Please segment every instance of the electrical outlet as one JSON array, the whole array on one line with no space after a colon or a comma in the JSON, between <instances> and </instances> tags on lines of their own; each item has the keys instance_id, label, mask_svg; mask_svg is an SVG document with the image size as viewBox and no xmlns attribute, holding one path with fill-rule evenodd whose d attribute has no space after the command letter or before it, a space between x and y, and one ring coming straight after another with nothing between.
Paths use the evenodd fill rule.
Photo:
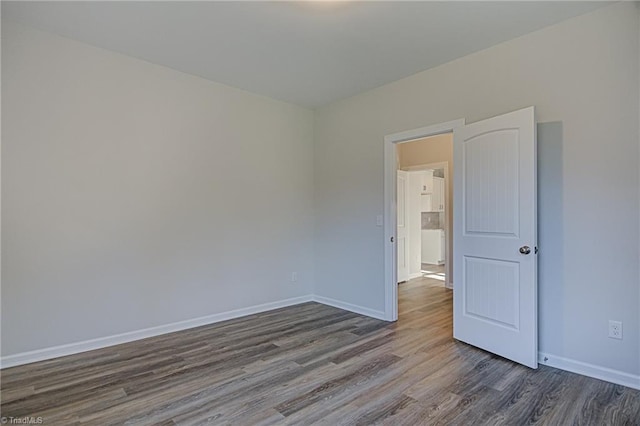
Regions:
<instances>
[{"instance_id":1,"label":"electrical outlet","mask_svg":"<svg viewBox=\"0 0 640 426\"><path fill-rule=\"evenodd\" d=\"M622 339L623 337L623 332L622 323L621 321L617 321L609 320L609 330L608 337L611 338L618 339Z\"/></svg>"},{"instance_id":2,"label":"electrical outlet","mask_svg":"<svg viewBox=\"0 0 640 426\"><path fill-rule=\"evenodd\" d=\"M297 272L292 272L291 275L291 282L297 282L298 278L298 276Z\"/></svg>"}]
</instances>

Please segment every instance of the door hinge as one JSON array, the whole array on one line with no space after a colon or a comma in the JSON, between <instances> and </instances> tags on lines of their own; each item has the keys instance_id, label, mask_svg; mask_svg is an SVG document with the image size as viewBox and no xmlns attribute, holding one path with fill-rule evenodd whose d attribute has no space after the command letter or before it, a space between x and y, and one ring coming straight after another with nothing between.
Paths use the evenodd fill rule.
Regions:
<instances>
[{"instance_id":1,"label":"door hinge","mask_svg":"<svg viewBox=\"0 0 640 426\"><path fill-rule=\"evenodd\" d=\"M534 248L534 254L538 254L538 250L539 251L537 246L535 247Z\"/></svg>"}]
</instances>

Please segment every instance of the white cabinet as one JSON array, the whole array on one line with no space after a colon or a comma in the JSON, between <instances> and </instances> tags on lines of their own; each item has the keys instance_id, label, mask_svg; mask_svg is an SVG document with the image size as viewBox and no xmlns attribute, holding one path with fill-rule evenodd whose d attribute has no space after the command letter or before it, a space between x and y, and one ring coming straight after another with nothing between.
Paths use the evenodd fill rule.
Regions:
<instances>
[{"instance_id":1,"label":"white cabinet","mask_svg":"<svg viewBox=\"0 0 640 426\"><path fill-rule=\"evenodd\" d=\"M444 178L438 177L434 177L432 169L427 171L421 172L421 212L444 212L445 208L444 185Z\"/></svg>"},{"instance_id":2,"label":"white cabinet","mask_svg":"<svg viewBox=\"0 0 640 426\"><path fill-rule=\"evenodd\" d=\"M430 194L422 194L420 195L421 205L421 212L431 212L432 210L432 195Z\"/></svg>"},{"instance_id":3,"label":"white cabinet","mask_svg":"<svg viewBox=\"0 0 640 426\"><path fill-rule=\"evenodd\" d=\"M445 199L444 182L444 178L436 177L432 177L433 185L433 190L431 200L431 211L438 212L444 212L445 208Z\"/></svg>"},{"instance_id":4,"label":"white cabinet","mask_svg":"<svg viewBox=\"0 0 640 426\"><path fill-rule=\"evenodd\" d=\"M433 170L427 170L421 173L422 177L421 194L431 194L433 191L434 187L434 183Z\"/></svg>"},{"instance_id":5,"label":"white cabinet","mask_svg":"<svg viewBox=\"0 0 640 426\"><path fill-rule=\"evenodd\" d=\"M445 258L444 241L445 243L444 230L438 229L433 230L422 230L421 237L421 257L422 263L437 264L443 264Z\"/></svg>"}]
</instances>

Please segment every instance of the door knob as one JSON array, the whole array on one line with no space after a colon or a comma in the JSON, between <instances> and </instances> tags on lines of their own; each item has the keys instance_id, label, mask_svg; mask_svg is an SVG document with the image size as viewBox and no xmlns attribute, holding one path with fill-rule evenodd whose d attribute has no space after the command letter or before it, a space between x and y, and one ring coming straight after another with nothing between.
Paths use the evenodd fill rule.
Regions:
<instances>
[{"instance_id":1,"label":"door knob","mask_svg":"<svg viewBox=\"0 0 640 426\"><path fill-rule=\"evenodd\" d=\"M527 255L531 253L531 250L529 246L522 246L521 248L520 246L519 252L522 254Z\"/></svg>"}]
</instances>

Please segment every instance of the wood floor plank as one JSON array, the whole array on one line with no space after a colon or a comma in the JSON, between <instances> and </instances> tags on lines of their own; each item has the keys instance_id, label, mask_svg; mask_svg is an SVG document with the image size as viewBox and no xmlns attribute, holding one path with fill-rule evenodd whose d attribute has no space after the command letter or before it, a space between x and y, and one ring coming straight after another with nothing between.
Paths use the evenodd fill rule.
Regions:
<instances>
[{"instance_id":1,"label":"wood floor plank","mask_svg":"<svg viewBox=\"0 0 640 426\"><path fill-rule=\"evenodd\" d=\"M444 391L433 394L429 400L416 403L409 406L405 409L385 419L381 424L387 426L404 426L427 425L437 424L434 419L439 417L441 413L452 411L460 404L461 398L457 395ZM469 424L475 424L474 420L470 420Z\"/></svg>"},{"instance_id":2,"label":"wood floor plank","mask_svg":"<svg viewBox=\"0 0 640 426\"><path fill-rule=\"evenodd\" d=\"M543 366L535 371L452 339L452 293L437 279L422 277L399 285L399 321L390 323L311 302L161 336L0 371L0 409L3 416L43 416L43 424L64 425L192 425L197 424L250 425L319 424L328 425L522 425L617 425L640 426L640 391Z\"/></svg>"}]
</instances>

